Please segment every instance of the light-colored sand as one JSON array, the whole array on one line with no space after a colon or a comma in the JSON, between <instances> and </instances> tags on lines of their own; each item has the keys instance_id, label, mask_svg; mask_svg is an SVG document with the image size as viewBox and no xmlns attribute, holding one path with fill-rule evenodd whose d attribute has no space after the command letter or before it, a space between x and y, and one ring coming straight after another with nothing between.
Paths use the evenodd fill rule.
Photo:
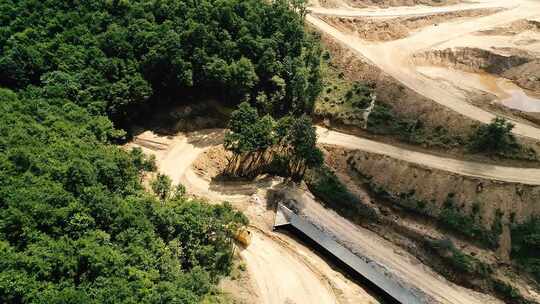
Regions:
<instances>
[{"instance_id":1,"label":"light-colored sand","mask_svg":"<svg viewBox=\"0 0 540 304\"><path fill-rule=\"evenodd\" d=\"M141 147L146 154L155 155L159 172L170 176L174 184L181 183L186 186L190 194L216 202L227 201L231 202L247 214L252 224L253 243L246 249L241 250L240 254L246 265L257 293L258 304L270 304L337 303L350 304L361 303L370 304L379 302L359 286L328 265L325 261L295 240L283 235L271 233L271 212L261 205L253 203L253 197L265 197L265 192L276 183L272 180L260 183L241 183L213 184L193 171L192 164L202 153L211 147L222 143L224 130L204 130L187 134L180 133L171 137L163 136L147 131L137 136L125 148Z\"/></svg>"},{"instance_id":2,"label":"light-colored sand","mask_svg":"<svg viewBox=\"0 0 540 304\"><path fill-rule=\"evenodd\" d=\"M259 232L252 232L252 242L248 248L240 252L241 257L244 259L251 277L253 278L257 289L260 294L260 299L262 303L271 304L294 303L314 303L329 304L338 303L336 297L333 293L331 286L314 274L312 270L298 258L298 256L271 238Z\"/></svg>"},{"instance_id":3,"label":"light-colored sand","mask_svg":"<svg viewBox=\"0 0 540 304\"><path fill-rule=\"evenodd\" d=\"M408 16L421 16L442 13L455 12L467 10L501 8L509 8L517 6L512 1L500 0L483 0L472 2L453 5L436 7L428 6L411 6L401 7L379 8L352 8L348 7L326 8L319 6L315 6L308 8L312 15L334 16L345 17L366 17L377 18L375 17L386 18Z\"/></svg>"},{"instance_id":4,"label":"light-colored sand","mask_svg":"<svg viewBox=\"0 0 540 304\"><path fill-rule=\"evenodd\" d=\"M240 183L234 184L214 184L194 172L191 167L191 162L212 145L220 144L223 130L209 130L188 134L180 134L171 138L160 137L150 132L143 133L128 146L143 146L145 152L156 155L159 169L162 173L170 174L175 182L183 182L191 193L217 201L232 201L243 207L253 223L265 230L267 234L255 232L255 243L242 253L254 280L254 285L258 286L259 298L266 299L264 303L287 303L285 299L298 303L311 303L294 300L303 299L319 299L315 303L366 303L357 299L368 299L373 301L367 293L332 269L308 250L290 239L282 238L270 233L268 222L264 220L264 214L269 212L257 204L249 203L253 194L263 197L267 188L272 187L273 183L259 184ZM451 283L421 264L415 259L405 254L397 247L366 230L358 227L332 212L323 208L312 200L308 199L303 211L318 223L319 227L331 232L342 241L372 258L392 271L397 277L442 303L499 303L490 297L476 293ZM320 143L333 144L352 149L359 149L393 157L418 164L465 175L536 184L540 184L540 169L511 168L468 162L415 152L337 132L319 128L318 131Z\"/></svg>"},{"instance_id":5,"label":"light-colored sand","mask_svg":"<svg viewBox=\"0 0 540 304\"><path fill-rule=\"evenodd\" d=\"M448 22L425 28L404 39L383 43L371 43L363 41L351 34L345 33L321 20L316 16L322 16L327 12L317 8L312 9L318 14L309 14L306 20L319 30L329 35L358 54L362 58L377 66L403 84L420 94L460 114L487 124L495 117L493 113L470 104L463 94L456 94L456 90L449 90L437 80L426 76L418 72L415 65L411 61L411 56L416 53L427 51L453 40L484 30L502 26L524 19L534 19L540 17L540 1L528 0L502 1L491 1L483 0L476 3L474 8L489 7L505 7L506 10L487 16L452 22ZM422 14L439 12L443 10L462 9L472 4L461 4L453 7L401 8L395 8L384 10L346 10L349 15L362 16L400 16L408 14L418 14L421 10ZM540 129L520 122L515 122L514 133L540 141ZM328 13L335 15L336 11Z\"/></svg>"}]
</instances>

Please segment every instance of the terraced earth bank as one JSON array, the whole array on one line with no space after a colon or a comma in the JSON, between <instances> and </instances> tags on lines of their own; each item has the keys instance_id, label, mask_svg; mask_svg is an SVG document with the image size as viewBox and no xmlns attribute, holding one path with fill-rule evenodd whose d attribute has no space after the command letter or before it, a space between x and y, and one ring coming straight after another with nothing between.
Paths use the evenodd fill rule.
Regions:
<instances>
[{"instance_id":1,"label":"terraced earth bank","mask_svg":"<svg viewBox=\"0 0 540 304\"><path fill-rule=\"evenodd\" d=\"M353 7L365 8L366 7L381 7L404 6L426 5L428 6L441 6L445 5L454 4L461 2L460 0L318 0L317 2L321 5L325 7L338 7L344 4Z\"/></svg>"},{"instance_id":2,"label":"terraced earth bank","mask_svg":"<svg viewBox=\"0 0 540 304\"><path fill-rule=\"evenodd\" d=\"M334 1L327 5L321 1L311 8L307 20L316 30L322 33L323 41L332 56L328 64L343 70L338 78L368 83L376 94L376 114L365 119L362 112L345 114L338 111L348 105L335 97L336 86L325 92L325 98L318 110L326 125L333 126L332 122L359 128L342 128L351 133L372 136L377 140L388 140L369 124L380 117L381 112L387 120L400 120L399 126L446 131L443 145L448 151L438 151L437 156L452 151L452 138L466 138L477 125L489 123L496 117L504 117L515 125L513 132L525 146L538 150L540 139L540 2L528 0L507 1L493 0L480 0L472 2L362 1ZM370 151L371 144L359 139L348 141L343 135L339 140L322 142L340 147L328 147L329 154L342 159L332 163L338 177L371 206L381 204L380 212L393 221L400 222L395 243L407 244L408 233L425 238L449 238L465 253L492 266L491 279L504 281L512 287L489 288L481 280L482 274L476 274L475 284L462 279L460 284L470 284L488 293L495 292L508 303L536 303L540 300L538 284L529 278L514 262L520 236L515 234L515 227L538 215L539 188L535 176L528 182L513 180L499 180L481 175L492 171L496 166L479 168L475 161L463 166L459 173L443 168L453 161L432 163L414 151L419 149L428 154L433 142L419 141L422 147L395 154L392 146L378 152ZM516 176L532 176L527 172L538 165L531 163L530 167L526 164L516 171ZM404 246L421 256L422 242ZM439 265L426 257L423 261L450 277ZM510 291L523 295L524 299L500 294ZM408 146L412 141L400 137L398 144ZM381 235L391 235L390 229L380 228ZM498 165L509 165L509 161L501 160ZM345 151L341 148L353 149L357 152Z\"/></svg>"}]
</instances>

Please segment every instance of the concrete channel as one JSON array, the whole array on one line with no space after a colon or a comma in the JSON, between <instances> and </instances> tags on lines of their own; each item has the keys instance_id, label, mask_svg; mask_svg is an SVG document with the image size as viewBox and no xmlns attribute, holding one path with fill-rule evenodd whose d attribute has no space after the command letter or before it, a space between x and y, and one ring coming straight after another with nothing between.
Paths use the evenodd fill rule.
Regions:
<instances>
[{"instance_id":1,"label":"concrete channel","mask_svg":"<svg viewBox=\"0 0 540 304\"><path fill-rule=\"evenodd\" d=\"M282 204L278 204L274 224L274 230L285 230L295 235L310 245L336 265L361 284L372 290L374 294L378 297L385 303L400 303L404 304L427 303L419 296L414 293L408 288L400 284L394 280L388 275L388 271L382 266L374 262L358 256L336 241L330 236L318 228L303 217L296 214L290 209Z\"/></svg>"}]
</instances>

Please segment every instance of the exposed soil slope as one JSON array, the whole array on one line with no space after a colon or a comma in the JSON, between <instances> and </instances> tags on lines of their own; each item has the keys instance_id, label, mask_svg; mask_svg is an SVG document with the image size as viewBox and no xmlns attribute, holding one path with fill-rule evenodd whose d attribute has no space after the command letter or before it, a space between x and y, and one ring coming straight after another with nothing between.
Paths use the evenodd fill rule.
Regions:
<instances>
[{"instance_id":1,"label":"exposed soil slope","mask_svg":"<svg viewBox=\"0 0 540 304\"><path fill-rule=\"evenodd\" d=\"M390 75L406 86L420 94L460 114L484 123L489 122L496 116L488 111L479 108L469 103L467 94L453 90L449 90L437 81L424 76L416 70L410 59L413 54L428 50L438 45L462 36L524 19L534 19L540 15L540 2L534 1L521 0L510 3L506 1L482 1L476 4L486 8L494 5L506 8L506 10L487 16L461 22L451 22L440 24L436 27L426 27L405 39L379 44L367 44L354 35L345 33L317 17L325 14L334 15L341 12L336 11L332 12L317 9L315 14L308 15L307 20L321 31L329 35ZM516 122L515 133L536 140L540 140L540 130L523 122ZM378 15L382 16L411 14L411 11L399 10L372 11L355 10L345 15L370 16ZM464 4L456 6L463 9L469 5ZM440 12L433 8L432 13Z\"/></svg>"},{"instance_id":2,"label":"exposed soil slope","mask_svg":"<svg viewBox=\"0 0 540 304\"><path fill-rule=\"evenodd\" d=\"M237 182L233 183L218 183L210 180L218 171L209 170L204 164L221 167L224 157L221 153L219 158L211 157L212 161L195 161L206 152L210 153L222 143L224 130L213 129L172 136L159 135L149 131L139 134L126 148L141 147L145 153L155 155L159 171L170 176L174 184L183 183L192 195L215 201L228 201L248 215L252 224L253 243L240 253L246 264L254 287L257 293L256 298L263 304L302 303L306 301L313 303L379 303L370 294L335 270L315 254L293 239L276 235L271 233L272 211L267 209L264 200L266 190L272 187L276 181L264 179L254 183ZM204 176L191 169L194 161L200 170L204 170Z\"/></svg>"},{"instance_id":3,"label":"exposed soil slope","mask_svg":"<svg viewBox=\"0 0 540 304\"><path fill-rule=\"evenodd\" d=\"M436 25L441 22L454 21L462 18L483 16L497 12L500 9L479 9L475 10L470 10L446 12L429 15L409 16L405 17L387 18L366 17L362 18L330 16L321 18L326 22L336 27L355 34L362 39L370 41L388 41L400 39L407 37L414 31L423 27Z\"/></svg>"}]
</instances>

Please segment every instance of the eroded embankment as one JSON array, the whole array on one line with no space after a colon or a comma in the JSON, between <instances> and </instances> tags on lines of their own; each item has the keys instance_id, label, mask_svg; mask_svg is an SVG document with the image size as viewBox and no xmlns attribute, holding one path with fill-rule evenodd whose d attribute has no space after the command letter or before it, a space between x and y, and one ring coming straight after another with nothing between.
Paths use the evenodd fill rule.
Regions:
<instances>
[{"instance_id":1,"label":"eroded embankment","mask_svg":"<svg viewBox=\"0 0 540 304\"><path fill-rule=\"evenodd\" d=\"M464 47L451 48L439 50L432 50L425 52L414 54L412 60L415 63L421 65L431 65L454 68L470 72L485 72L499 75L511 69L527 63L532 60L524 51L518 50L507 50L504 52L496 52L484 49Z\"/></svg>"},{"instance_id":2,"label":"eroded embankment","mask_svg":"<svg viewBox=\"0 0 540 304\"><path fill-rule=\"evenodd\" d=\"M354 7L374 7L372 6L381 7L385 7L408 6L424 5L433 6L443 6L448 5L457 4L461 2L461 0L345 0L348 4Z\"/></svg>"},{"instance_id":3,"label":"eroded embankment","mask_svg":"<svg viewBox=\"0 0 540 304\"><path fill-rule=\"evenodd\" d=\"M490 29L477 32L478 35L486 35L511 36L516 35L525 31L540 32L540 21L523 19L524 20L519 20L512 23L506 26L497 27Z\"/></svg>"},{"instance_id":4,"label":"eroded embankment","mask_svg":"<svg viewBox=\"0 0 540 304\"><path fill-rule=\"evenodd\" d=\"M463 179L450 173L429 169L401 161L367 153L347 151L333 146L324 146L327 153L327 163L336 173L338 177L363 203L379 210L377 222L365 226L405 249L451 281L475 290L496 295L510 303L536 303L540 298L535 291L537 284L517 265L510 262L509 251L512 240L510 232L509 218L501 211L487 204L460 202L453 191L465 191L466 200L475 196L475 192L498 191L497 195L484 197L489 200L517 200L512 193L521 193L519 200L528 200L531 196L531 188L511 187L503 188L501 184L474 178ZM364 166L356 157L368 157L376 164ZM420 196L432 198L431 203L417 199L417 188ZM391 192L385 188L395 184L391 179L396 180L398 184ZM493 221L483 219L494 211ZM369 176L361 171L372 173L374 177ZM437 199L443 200L443 204L435 202ZM507 286L504 290L499 289L502 285ZM442 193L435 193L440 188Z\"/></svg>"},{"instance_id":5,"label":"eroded embankment","mask_svg":"<svg viewBox=\"0 0 540 304\"><path fill-rule=\"evenodd\" d=\"M479 223L490 230L495 220L502 215L503 222L522 222L533 216L540 215L540 205L536 203L540 200L540 186L526 185L494 181L485 179L459 175L398 160L393 158L361 151L350 152L349 167L368 180L371 187L397 199L396 201L407 202L407 208L411 208L430 216L437 217L450 201L464 214L478 214Z\"/></svg>"},{"instance_id":6,"label":"eroded embankment","mask_svg":"<svg viewBox=\"0 0 540 304\"><path fill-rule=\"evenodd\" d=\"M402 17L390 18L369 18L339 17L331 16L321 17L321 19L337 28L345 31L349 33L353 33L362 39L370 41L390 41L404 38L410 35L413 31L429 26L435 26L440 23L473 17L486 16L500 11L502 9L473 9L471 10L447 12L421 16Z\"/></svg>"},{"instance_id":7,"label":"eroded embankment","mask_svg":"<svg viewBox=\"0 0 540 304\"><path fill-rule=\"evenodd\" d=\"M358 54L338 43L331 37L323 33L322 40L326 48L331 54L331 64L342 71L346 79L372 85L377 95L377 103L387 104L393 108L394 112L398 114L400 119L418 121L426 128L443 128L452 136L468 136L473 128L478 125L478 123L443 106L419 94L400 83L400 82L366 60L361 58Z\"/></svg>"}]
</instances>

